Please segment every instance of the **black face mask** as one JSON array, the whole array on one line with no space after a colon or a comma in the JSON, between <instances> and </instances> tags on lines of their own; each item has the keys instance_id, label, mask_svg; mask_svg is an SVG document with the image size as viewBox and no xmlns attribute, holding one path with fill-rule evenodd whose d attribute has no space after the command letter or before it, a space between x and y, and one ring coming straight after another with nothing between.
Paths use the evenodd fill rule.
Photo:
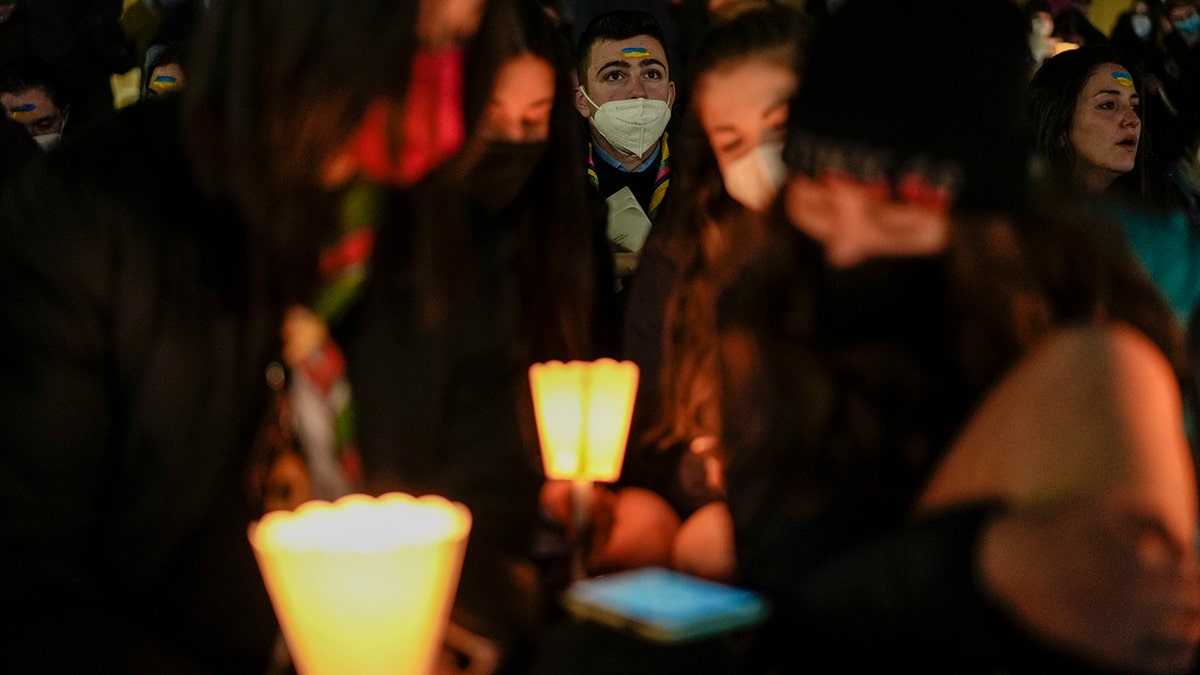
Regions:
<instances>
[{"instance_id":1,"label":"black face mask","mask_svg":"<svg viewBox=\"0 0 1200 675\"><path fill-rule=\"evenodd\" d=\"M496 213L509 206L521 192L546 151L547 142L543 141L528 142L490 141L466 176L465 183L467 192L471 199L489 213Z\"/></svg>"}]
</instances>

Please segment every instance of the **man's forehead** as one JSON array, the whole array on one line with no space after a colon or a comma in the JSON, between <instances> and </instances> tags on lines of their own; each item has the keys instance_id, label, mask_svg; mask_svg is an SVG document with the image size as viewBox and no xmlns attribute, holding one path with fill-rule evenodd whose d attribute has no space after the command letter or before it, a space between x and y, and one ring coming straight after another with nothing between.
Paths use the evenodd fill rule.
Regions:
<instances>
[{"instance_id":1,"label":"man's forehead","mask_svg":"<svg viewBox=\"0 0 1200 675\"><path fill-rule=\"evenodd\" d=\"M40 115L55 112L56 108L44 90L35 87L20 92L0 94L0 102L3 106L6 114L13 117L24 116L30 116L35 113Z\"/></svg>"},{"instance_id":2,"label":"man's forehead","mask_svg":"<svg viewBox=\"0 0 1200 675\"><path fill-rule=\"evenodd\" d=\"M611 40L605 39L596 41L592 46L590 52L590 67L594 70L613 60L623 60L633 62L648 58L657 60L669 67L665 50L659 40L649 35L640 35L629 38L618 40Z\"/></svg>"}]
</instances>

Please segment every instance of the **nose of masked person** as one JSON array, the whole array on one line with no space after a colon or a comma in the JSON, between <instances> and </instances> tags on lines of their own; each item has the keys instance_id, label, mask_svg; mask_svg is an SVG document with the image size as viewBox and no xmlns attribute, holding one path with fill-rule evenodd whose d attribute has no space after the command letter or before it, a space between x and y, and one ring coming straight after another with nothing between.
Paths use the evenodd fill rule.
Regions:
<instances>
[{"instance_id":1,"label":"nose of masked person","mask_svg":"<svg viewBox=\"0 0 1200 675\"><path fill-rule=\"evenodd\" d=\"M770 206L786 177L786 168L782 159L784 144L782 140L763 142L750 152L728 164L722 171L723 182L726 190L733 199L752 211L763 212Z\"/></svg>"},{"instance_id":2,"label":"nose of masked person","mask_svg":"<svg viewBox=\"0 0 1200 675\"><path fill-rule=\"evenodd\" d=\"M477 158L467 170L464 183L468 196L488 213L497 213L512 204L529 181L546 150L545 140L527 141L494 140L489 140Z\"/></svg>"}]
</instances>

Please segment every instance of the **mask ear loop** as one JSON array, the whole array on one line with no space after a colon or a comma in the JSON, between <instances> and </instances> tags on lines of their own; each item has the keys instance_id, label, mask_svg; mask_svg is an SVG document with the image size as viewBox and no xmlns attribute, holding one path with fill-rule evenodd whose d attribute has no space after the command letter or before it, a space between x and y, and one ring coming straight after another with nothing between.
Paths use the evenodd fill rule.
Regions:
<instances>
[{"instance_id":1,"label":"mask ear loop","mask_svg":"<svg viewBox=\"0 0 1200 675\"><path fill-rule=\"evenodd\" d=\"M576 87L583 95L585 99L591 105L597 110L601 107L595 103L590 97L583 86L580 85Z\"/></svg>"},{"instance_id":2,"label":"mask ear loop","mask_svg":"<svg viewBox=\"0 0 1200 675\"><path fill-rule=\"evenodd\" d=\"M577 88L584 97L586 101L599 111L600 106L595 103L590 97L582 85L578 85ZM672 107L674 91L670 91L666 104L668 108Z\"/></svg>"}]
</instances>

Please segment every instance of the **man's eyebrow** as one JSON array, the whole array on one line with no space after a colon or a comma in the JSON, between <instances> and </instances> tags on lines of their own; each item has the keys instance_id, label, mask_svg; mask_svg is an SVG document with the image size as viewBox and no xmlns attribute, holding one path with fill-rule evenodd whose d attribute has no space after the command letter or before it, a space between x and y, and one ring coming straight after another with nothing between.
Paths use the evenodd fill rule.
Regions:
<instances>
[{"instance_id":1,"label":"man's eyebrow","mask_svg":"<svg viewBox=\"0 0 1200 675\"><path fill-rule=\"evenodd\" d=\"M627 61L623 60L615 60L604 64L597 69L597 74L601 72L610 67L617 67L630 68L631 64Z\"/></svg>"},{"instance_id":2,"label":"man's eyebrow","mask_svg":"<svg viewBox=\"0 0 1200 675\"><path fill-rule=\"evenodd\" d=\"M667 66L662 62L657 59L653 58L646 58L641 61L641 65L644 67L652 65L656 65L666 69Z\"/></svg>"}]
</instances>

